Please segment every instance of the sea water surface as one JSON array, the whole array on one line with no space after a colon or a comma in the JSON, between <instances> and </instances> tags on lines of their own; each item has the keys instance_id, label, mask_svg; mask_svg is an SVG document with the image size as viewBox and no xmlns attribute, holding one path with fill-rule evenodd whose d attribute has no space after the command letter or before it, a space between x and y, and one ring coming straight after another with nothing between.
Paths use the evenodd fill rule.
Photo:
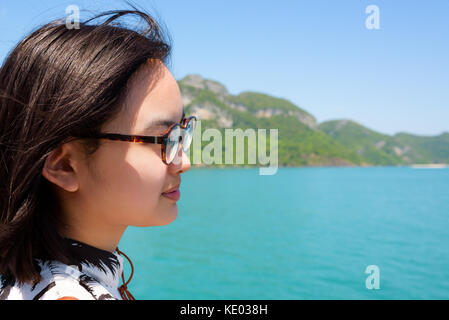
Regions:
<instances>
[{"instance_id":1,"label":"sea water surface","mask_svg":"<svg viewBox=\"0 0 449 320\"><path fill-rule=\"evenodd\" d=\"M273 176L261 176L258 169L193 169L182 175L181 198L178 202L178 218L167 226L140 228L128 227L119 247L132 259L135 269L129 289L137 299L398 299L449 299L449 169L416 169L405 167L372 167L368 168L280 168ZM367 266L378 266L378 275L365 273ZM378 276L378 288L369 289L375 282L366 278ZM125 264L125 278L131 269Z\"/></svg>"}]
</instances>

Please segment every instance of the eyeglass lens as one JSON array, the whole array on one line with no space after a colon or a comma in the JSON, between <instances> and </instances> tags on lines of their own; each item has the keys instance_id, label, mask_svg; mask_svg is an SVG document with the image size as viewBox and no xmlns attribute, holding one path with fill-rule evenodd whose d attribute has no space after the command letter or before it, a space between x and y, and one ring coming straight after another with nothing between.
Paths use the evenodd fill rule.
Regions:
<instances>
[{"instance_id":1,"label":"eyeglass lens","mask_svg":"<svg viewBox=\"0 0 449 320\"><path fill-rule=\"evenodd\" d=\"M187 152L193 139L193 135L196 123L195 118L192 118L186 125L185 129L178 126L174 127L171 131L167 140L166 151L166 162L170 164L174 159L179 150L180 145L180 141L183 141L183 148L184 152Z\"/></svg>"}]
</instances>

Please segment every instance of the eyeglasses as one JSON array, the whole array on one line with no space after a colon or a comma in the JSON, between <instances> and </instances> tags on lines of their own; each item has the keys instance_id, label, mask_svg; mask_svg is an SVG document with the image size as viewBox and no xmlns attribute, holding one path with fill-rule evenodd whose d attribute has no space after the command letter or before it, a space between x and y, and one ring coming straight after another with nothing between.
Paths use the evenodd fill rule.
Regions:
<instances>
[{"instance_id":1,"label":"eyeglasses","mask_svg":"<svg viewBox=\"0 0 449 320\"><path fill-rule=\"evenodd\" d=\"M184 152L187 152L193 139L193 135L197 120L195 116L191 116L190 118L184 119L179 123L173 124L163 135L159 136L126 135L122 134L106 133L102 133L94 136L90 136L90 138L94 138L124 141L141 143L162 144L161 150L162 160L167 166L172 162L179 151L182 142Z\"/></svg>"}]
</instances>

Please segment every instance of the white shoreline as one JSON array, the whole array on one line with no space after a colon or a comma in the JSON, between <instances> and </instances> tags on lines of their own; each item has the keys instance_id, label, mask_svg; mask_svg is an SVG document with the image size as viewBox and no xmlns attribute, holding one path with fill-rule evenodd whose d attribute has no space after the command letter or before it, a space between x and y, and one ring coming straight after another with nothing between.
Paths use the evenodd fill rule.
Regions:
<instances>
[{"instance_id":1,"label":"white shoreline","mask_svg":"<svg viewBox=\"0 0 449 320\"><path fill-rule=\"evenodd\" d=\"M445 164L414 164L409 166L412 168L421 169L439 169L448 168L449 166L449 165Z\"/></svg>"}]
</instances>

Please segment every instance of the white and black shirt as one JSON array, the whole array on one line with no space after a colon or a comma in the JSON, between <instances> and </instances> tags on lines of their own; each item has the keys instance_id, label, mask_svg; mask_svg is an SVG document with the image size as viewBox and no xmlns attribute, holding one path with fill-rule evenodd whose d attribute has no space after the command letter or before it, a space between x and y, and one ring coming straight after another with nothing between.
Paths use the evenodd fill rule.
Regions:
<instances>
[{"instance_id":1,"label":"white and black shirt","mask_svg":"<svg viewBox=\"0 0 449 320\"><path fill-rule=\"evenodd\" d=\"M13 278L0 276L0 300L54 300L67 297L82 300L122 300L118 288L123 269L123 258L118 253L114 253L93 247L84 243L70 239L64 239L78 256L82 257L82 262L76 265L70 265L64 264L58 261L45 261L37 260L40 269L41 281L32 285L27 283L20 285Z\"/></svg>"}]
</instances>

